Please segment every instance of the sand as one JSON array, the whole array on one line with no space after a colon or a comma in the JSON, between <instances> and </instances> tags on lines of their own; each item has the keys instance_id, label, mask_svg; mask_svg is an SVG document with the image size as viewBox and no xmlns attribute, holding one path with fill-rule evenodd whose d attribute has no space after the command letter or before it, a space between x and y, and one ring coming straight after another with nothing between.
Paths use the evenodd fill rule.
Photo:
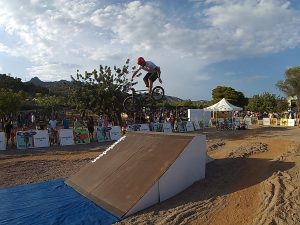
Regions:
<instances>
[{"instance_id":1,"label":"sand","mask_svg":"<svg viewBox=\"0 0 300 225\"><path fill-rule=\"evenodd\" d=\"M128 224L168 224L172 225L187 224L214 224L218 225L233 224L276 224L280 225L287 224L300 224L300 129L295 127L290 128L284 127L255 127L247 130L235 131L217 131L213 128L198 132L207 135L207 143L208 155L215 160L207 164L206 173L206 178L196 183L175 197L140 212L118 223L123 225ZM107 148L108 144L93 143L89 145L50 148L46 150L25 151L17 150L0 151L0 188L59 178L65 178L77 171L89 161L99 155L99 153Z\"/></svg>"}]
</instances>

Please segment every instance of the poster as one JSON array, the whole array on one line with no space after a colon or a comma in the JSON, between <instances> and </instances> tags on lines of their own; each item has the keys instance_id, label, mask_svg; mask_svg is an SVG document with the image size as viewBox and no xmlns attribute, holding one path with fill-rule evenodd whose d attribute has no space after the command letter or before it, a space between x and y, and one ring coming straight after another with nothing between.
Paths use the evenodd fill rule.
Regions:
<instances>
[{"instance_id":1,"label":"poster","mask_svg":"<svg viewBox=\"0 0 300 225\"><path fill-rule=\"evenodd\" d=\"M200 130L201 128L200 123L199 125L199 121L193 121L193 123L195 130Z\"/></svg>"},{"instance_id":2,"label":"poster","mask_svg":"<svg viewBox=\"0 0 300 225\"><path fill-rule=\"evenodd\" d=\"M34 145L33 147L36 148L48 147L50 146L49 135L48 131L46 130L37 130L35 135L33 137L34 143L33 141Z\"/></svg>"},{"instance_id":3,"label":"poster","mask_svg":"<svg viewBox=\"0 0 300 225\"><path fill-rule=\"evenodd\" d=\"M161 132L162 128L161 124L159 123L152 123L152 131L157 132Z\"/></svg>"},{"instance_id":4,"label":"poster","mask_svg":"<svg viewBox=\"0 0 300 225\"><path fill-rule=\"evenodd\" d=\"M34 148L34 140L33 136L37 133L35 130L30 130L32 131L17 131L16 134L17 148L19 149L23 149Z\"/></svg>"},{"instance_id":5,"label":"poster","mask_svg":"<svg viewBox=\"0 0 300 225\"><path fill-rule=\"evenodd\" d=\"M186 131L189 132L194 131L194 127L192 122L191 121L187 121L186 124Z\"/></svg>"},{"instance_id":6,"label":"poster","mask_svg":"<svg viewBox=\"0 0 300 225\"><path fill-rule=\"evenodd\" d=\"M65 146L69 145L73 145L75 144L74 139L73 129L60 129L59 132L59 139L60 145Z\"/></svg>"},{"instance_id":7,"label":"poster","mask_svg":"<svg viewBox=\"0 0 300 225\"><path fill-rule=\"evenodd\" d=\"M287 126L288 124L288 119L281 118L280 121L280 125L283 126Z\"/></svg>"},{"instance_id":8,"label":"poster","mask_svg":"<svg viewBox=\"0 0 300 225\"><path fill-rule=\"evenodd\" d=\"M79 127L74 129L74 139L76 144L86 144L90 143L90 139L88 134L88 130L87 128Z\"/></svg>"},{"instance_id":9,"label":"poster","mask_svg":"<svg viewBox=\"0 0 300 225\"><path fill-rule=\"evenodd\" d=\"M110 139L113 140L119 140L121 138L122 134L120 126L113 126L112 128L111 126L110 135Z\"/></svg>"},{"instance_id":10,"label":"poster","mask_svg":"<svg viewBox=\"0 0 300 225\"><path fill-rule=\"evenodd\" d=\"M270 124L273 126L277 126L277 118L271 118L270 120Z\"/></svg>"},{"instance_id":11,"label":"poster","mask_svg":"<svg viewBox=\"0 0 300 225\"><path fill-rule=\"evenodd\" d=\"M163 128L163 132L170 133L172 133L172 128L171 123L164 123L162 124Z\"/></svg>"},{"instance_id":12,"label":"poster","mask_svg":"<svg viewBox=\"0 0 300 225\"><path fill-rule=\"evenodd\" d=\"M110 132L110 130L113 128L111 127L96 127L96 134L98 142L100 142L111 141Z\"/></svg>"},{"instance_id":13,"label":"poster","mask_svg":"<svg viewBox=\"0 0 300 225\"><path fill-rule=\"evenodd\" d=\"M268 126L270 126L270 118L263 118L263 125Z\"/></svg>"},{"instance_id":14,"label":"poster","mask_svg":"<svg viewBox=\"0 0 300 225\"><path fill-rule=\"evenodd\" d=\"M289 127L290 126L295 126L295 119L288 119L287 123Z\"/></svg>"},{"instance_id":15,"label":"poster","mask_svg":"<svg viewBox=\"0 0 300 225\"><path fill-rule=\"evenodd\" d=\"M186 129L185 122L178 122L177 125L177 131L180 132L186 132Z\"/></svg>"},{"instance_id":16,"label":"poster","mask_svg":"<svg viewBox=\"0 0 300 225\"><path fill-rule=\"evenodd\" d=\"M0 150L6 150L6 144L5 133L4 132L0 132Z\"/></svg>"}]
</instances>

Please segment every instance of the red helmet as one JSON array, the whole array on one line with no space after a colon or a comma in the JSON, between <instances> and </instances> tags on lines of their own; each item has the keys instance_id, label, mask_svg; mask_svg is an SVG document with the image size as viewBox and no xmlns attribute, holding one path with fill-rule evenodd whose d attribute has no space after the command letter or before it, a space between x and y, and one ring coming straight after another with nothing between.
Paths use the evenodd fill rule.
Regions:
<instances>
[{"instance_id":1,"label":"red helmet","mask_svg":"<svg viewBox=\"0 0 300 225\"><path fill-rule=\"evenodd\" d=\"M138 57L137 60L137 64L143 66L145 62L144 58L142 57Z\"/></svg>"}]
</instances>

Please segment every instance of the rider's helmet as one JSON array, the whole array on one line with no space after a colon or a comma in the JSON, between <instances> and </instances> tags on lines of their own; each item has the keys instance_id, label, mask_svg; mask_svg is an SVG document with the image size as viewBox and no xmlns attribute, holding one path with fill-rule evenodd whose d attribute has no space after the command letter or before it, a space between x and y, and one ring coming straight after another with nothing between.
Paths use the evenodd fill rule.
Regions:
<instances>
[{"instance_id":1,"label":"rider's helmet","mask_svg":"<svg viewBox=\"0 0 300 225\"><path fill-rule=\"evenodd\" d=\"M138 57L137 60L137 64L143 66L144 66L145 62L144 58L142 57Z\"/></svg>"}]
</instances>

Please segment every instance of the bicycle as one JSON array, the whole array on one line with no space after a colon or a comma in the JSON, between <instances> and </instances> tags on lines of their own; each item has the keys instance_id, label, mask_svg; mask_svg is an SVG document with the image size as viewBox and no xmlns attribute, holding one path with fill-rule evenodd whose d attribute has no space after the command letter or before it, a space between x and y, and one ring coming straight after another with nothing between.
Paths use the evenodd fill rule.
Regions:
<instances>
[{"instance_id":1,"label":"bicycle","mask_svg":"<svg viewBox=\"0 0 300 225\"><path fill-rule=\"evenodd\" d=\"M163 87L159 86L155 86L152 90L150 97L146 92L149 90L136 90L133 88L131 88L132 94L131 92L130 96L126 97L123 102L123 106L125 110L131 112L135 112L142 107L148 104L151 100L158 101L162 100L164 97L164 91Z\"/></svg>"}]
</instances>

